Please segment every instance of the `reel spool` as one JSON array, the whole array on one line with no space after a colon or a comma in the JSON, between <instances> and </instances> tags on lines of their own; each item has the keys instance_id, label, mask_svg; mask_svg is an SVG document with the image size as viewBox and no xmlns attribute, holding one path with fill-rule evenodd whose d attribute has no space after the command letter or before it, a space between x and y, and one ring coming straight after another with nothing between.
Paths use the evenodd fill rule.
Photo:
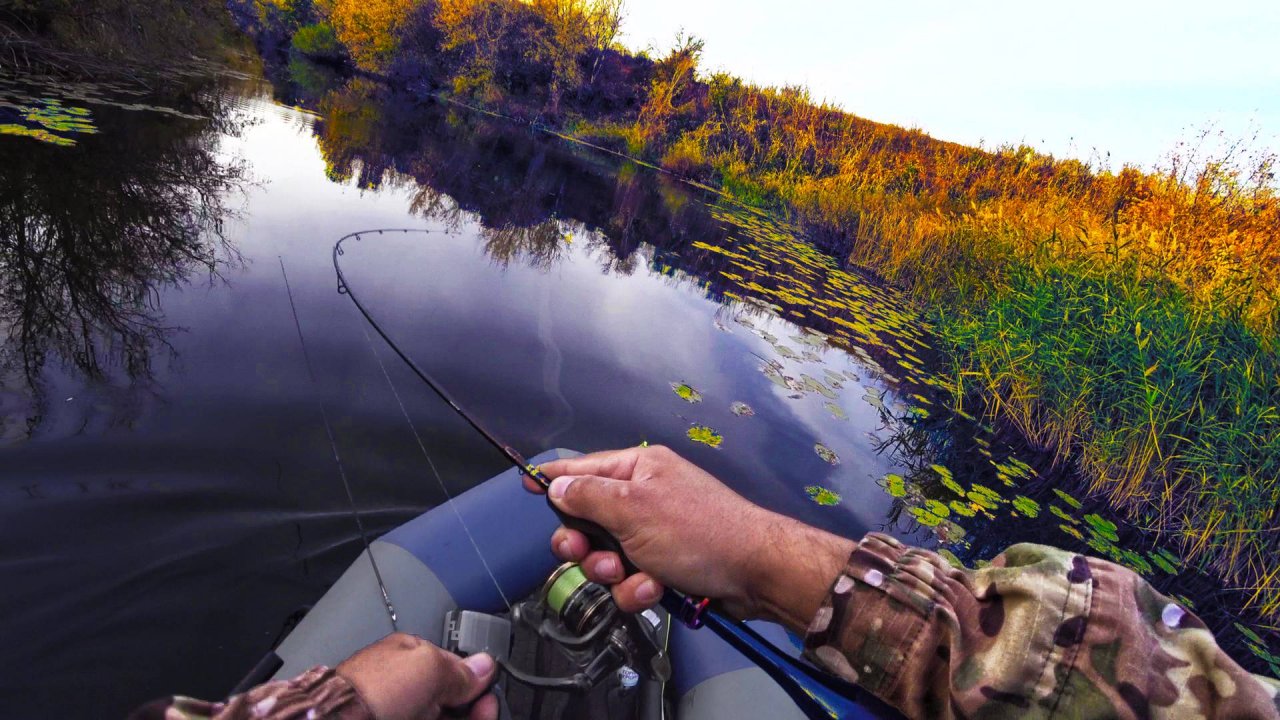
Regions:
<instances>
[{"instance_id":1,"label":"reel spool","mask_svg":"<svg viewBox=\"0 0 1280 720\"><path fill-rule=\"evenodd\" d=\"M665 682L670 676L670 662L656 638L655 625L642 616L622 612L617 606L608 588L590 581L576 563L566 563L555 570L544 584L538 599L518 604L512 609L512 620L535 629L539 636L552 641L579 671L564 677L546 677L524 672L507 662L499 662L510 677L520 683L538 688L586 691L624 668L628 667L651 679Z\"/></svg>"}]
</instances>

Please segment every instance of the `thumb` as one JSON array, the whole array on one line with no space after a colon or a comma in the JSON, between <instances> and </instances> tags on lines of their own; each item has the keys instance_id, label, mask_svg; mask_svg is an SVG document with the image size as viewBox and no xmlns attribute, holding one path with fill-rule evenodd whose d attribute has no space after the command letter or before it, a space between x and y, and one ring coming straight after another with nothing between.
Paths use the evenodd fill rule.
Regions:
<instances>
[{"instance_id":1,"label":"thumb","mask_svg":"<svg viewBox=\"0 0 1280 720\"><path fill-rule=\"evenodd\" d=\"M496 664L492 657L485 653L478 653L463 659L449 653L451 661L447 675L440 687L439 704L444 707L457 707L464 706L476 700L492 685L496 675Z\"/></svg>"},{"instance_id":2,"label":"thumb","mask_svg":"<svg viewBox=\"0 0 1280 720\"><path fill-rule=\"evenodd\" d=\"M548 493L550 500L561 510L573 516L595 522L611 532L615 532L620 519L621 502L628 494L631 489L628 482L591 475L560 476L551 483Z\"/></svg>"}]
</instances>

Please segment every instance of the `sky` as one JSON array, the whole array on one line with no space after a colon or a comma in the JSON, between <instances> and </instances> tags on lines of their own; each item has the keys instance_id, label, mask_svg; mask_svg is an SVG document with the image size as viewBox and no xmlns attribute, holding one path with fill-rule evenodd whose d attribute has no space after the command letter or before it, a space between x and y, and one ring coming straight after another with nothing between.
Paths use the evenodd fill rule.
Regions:
<instances>
[{"instance_id":1,"label":"sky","mask_svg":"<svg viewBox=\"0 0 1280 720\"><path fill-rule=\"evenodd\" d=\"M989 0L844 0L628 0L622 42L633 49L668 49L680 28L706 40L703 68L725 70L761 85L805 84L816 99L827 100L868 119L916 128L943 139L988 147L1022 143L1059 157L1095 158L1115 169L1128 162L1150 169L1182 140L1190 140L1208 126L1234 140L1259 135L1255 147L1280 150L1280 0L1219 0L1214 2L1103 0L1061 2Z\"/></svg>"}]
</instances>

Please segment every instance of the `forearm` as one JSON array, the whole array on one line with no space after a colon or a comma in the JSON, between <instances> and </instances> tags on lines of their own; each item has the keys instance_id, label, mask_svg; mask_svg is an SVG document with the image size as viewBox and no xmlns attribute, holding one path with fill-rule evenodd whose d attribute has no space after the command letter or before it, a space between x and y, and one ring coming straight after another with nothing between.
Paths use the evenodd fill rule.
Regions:
<instances>
[{"instance_id":1,"label":"forearm","mask_svg":"<svg viewBox=\"0 0 1280 720\"><path fill-rule=\"evenodd\" d=\"M781 624L802 635L830 592L832 580L844 567L856 544L852 541L815 528L785 516L766 511L756 525L763 540L752 557L746 561L747 585L751 599L751 615Z\"/></svg>"}]
</instances>

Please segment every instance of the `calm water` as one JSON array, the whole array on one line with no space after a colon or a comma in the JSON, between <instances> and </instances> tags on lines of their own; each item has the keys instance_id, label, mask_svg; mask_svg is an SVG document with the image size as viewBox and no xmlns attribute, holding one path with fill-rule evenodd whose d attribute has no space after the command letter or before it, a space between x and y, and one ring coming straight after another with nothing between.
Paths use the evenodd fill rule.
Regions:
<instances>
[{"instance_id":1,"label":"calm water","mask_svg":"<svg viewBox=\"0 0 1280 720\"><path fill-rule=\"evenodd\" d=\"M411 101L361 81L325 90L320 70L294 67L290 84L234 74L171 81L148 93L125 86L56 86L0 77L0 123L27 128L0 141L0 370L0 716L110 717L168 692L221 697L271 645L289 613L315 599L360 550L317 407L324 399L366 524L380 534L443 500L377 364L382 358L453 493L503 470L503 461L398 365L337 288L330 252L339 236L377 228L409 228L349 241L341 261L351 283L401 344L500 436L529 454L555 446L590 451L647 442L672 445L755 501L851 537L879 528L977 560L1022 539L1075 546L1130 562L1228 630L1233 620L1218 589L1099 508L1052 492L1054 481L1034 455L1012 453L998 432L945 411L925 331L897 298L798 240L793 230L660 174L455 108ZM320 385L309 382L282 278L286 266ZM75 145L34 136L40 128Z\"/></svg>"}]
</instances>

